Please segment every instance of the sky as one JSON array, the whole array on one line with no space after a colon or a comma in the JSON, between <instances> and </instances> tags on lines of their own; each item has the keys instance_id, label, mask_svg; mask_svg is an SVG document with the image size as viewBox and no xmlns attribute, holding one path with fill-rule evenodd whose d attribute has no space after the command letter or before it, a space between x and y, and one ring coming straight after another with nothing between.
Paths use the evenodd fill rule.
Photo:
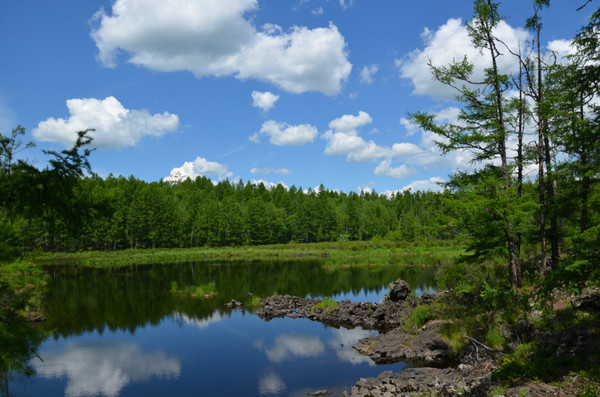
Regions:
<instances>
[{"instance_id":1,"label":"sky","mask_svg":"<svg viewBox=\"0 0 600 397\"><path fill-rule=\"evenodd\" d=\"M0 2L0 132L6 135L19 124L26 128L26 139L38 145L19 154L42 169L48 160L40 150L61 150L71 147L79 130L95 128L91 166L100 177L132 175L148 182L206 176L215 182L223 180L313 188L323 184L326 188L345 192L366 190L389 194L401 190L435 190L455 169L469 168L469 153L440 154L431 135L410 124L407 114L419 111L434 113L439 121L453 121L458 109L451 90L433 81L427 62L442 66L467 55L475 65L475 75L482 72L488 60L471 46L464 26L474 15L471 0L106 0L22 0ZM597 0L577 11L587 0L551 0L551 7L542 11L544 49L561 55L569 51L569 42L598 6ZM509 47L526 49L533 35L522 26L534 10L530 0L504 0L499 9L505 18L495 32ZM500 60L501 71L515 72L518 63L507 52Z\"/></svg>"}]
</instances>

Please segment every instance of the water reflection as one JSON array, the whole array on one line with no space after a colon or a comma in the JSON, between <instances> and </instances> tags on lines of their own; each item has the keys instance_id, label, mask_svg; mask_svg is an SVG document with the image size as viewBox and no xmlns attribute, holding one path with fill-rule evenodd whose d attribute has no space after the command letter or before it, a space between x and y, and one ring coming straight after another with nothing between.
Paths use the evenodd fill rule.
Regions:
<instances>
[{"instance_id":1,"label":"water reflection","mask_svg":"<svg viewBox=\"0 0 600 397\"><path fill-rule=\"evenodd\" d=\"M269 348L265 346L263 340L258 340L254 342L254 346L259 350L264 351L269 361L273 363L279 363L297 357L303 358L316 357L323 354L325 348L324 344L319 338L308 335L280 335L275 338L275 344L273 347Z\"/></svg>"},{"instance_id":2,"label":"water reflection","mask_svg":"<svg viewBox=\"0 0 600 397\"><path fill-rule=\"evenodd\" d=\"M208 327L212 324L222 321L225 316L218 312L214 312L210 317L203 319L192 318L184 313L175 312L174 315L175 319L184 323L188 325L193 325L200 329L203 329Z\"/></svg>"},{"instance_id":3,"label":"water reflection","mask_svg":"<svg viewBox=\"0 0 600 397\"><path fill-rule=\"evenodd\" d=\"M375 332L366 330L359 327L350 330L343 328L331 330L334 336L335 337L328 342L331 349L335 351L338 358L342 361L348 362L354 365L362 364L364 363L370 366L375 366L375 363L367 356L362 355L353 348L353 347L359 340L375 334Z\"/></svg>"},{"instance_id":4,"label":"water reflection","mask_svg":"<svg viewBox=\"0 0 600 397\"><path fill-rule=\"evenodd\" d=\"M286 388L285 383L282 378L273 371L270 371L265 374L259 379L259 395L272 395L276 396L281 394Z\"/></svg>"},{"instance_id":5,"label":"water reflection","mask_svg":"<svg viewBox=\"0 0 600 397\"><path fill-rule=\"evenodd\" d=\"M145 353L134 343L97 343L88 343L70 344L60 350L46 351L42 353L44 361L37 359L31 363L40 377L49 379L66 377L68 379L64 395L71 397L103 395L109 397L115 397L120 395L121 391L127 384L147 380L154 376L161 379L171 379L179 377L181 370L181 361L175 357L170 357L161 351Z\"/></svg>"},{"instance_id":6,"label":"water reflection","mask_svg":"<svg viewBox=\"0 0 600 397\"><path fill-rule=\"evenodd\" d=\"M174 312L185 314L189 318L205 320L209 323L214 320L215 313L223 311L223 305L233 299L248 304L251 300L248 293L260 296L283 294L318 297L329 296L339 300L346 299L379 302L387 291L389 283L399 278L406 280L417 293L435 288L433 267L402 267L390 266L377 268L359 267L325 269L321 260L298 263L278 262L225 263L220 264L208 263L133 266L115 269L94 269L63 266L46 267L52 276L51 287L46 297L44 311L48 320L44 327L55 331L54 337L63 337L93 331L103 332L120 330L134 333L139 326L156 325ZM192 298L190 294L172 293L173 284L183 292L208 283L214 284L216 294L213 299Z\"/></svg>"},{"instance_id":7,"label":"water reflection","mask_svg":"<svg viewBox=\"0 0 600 397\"><path fill-rule=\"evenodd\" d=\"M63 267L48 268L52 277L43 309L48 319L42 328L55 331L39 350L44 362L31 362L38 374L30 381L11 381L10 388L20 390L14 395L135 397L148 395L209 396L296 396L320 389L341 391L361 377L376 376L383 370L366 357L359 355L352 347L358 340L372 333L359 328L351 330L329 328L306 319L275 319L267 323L247 311L226 309L224 304L234 298L249 307L252 302L250 291L256 296L267 296L275 293L302 296L338 296L344 299L378 301L383 297L390 282L402 277L416 290L434 286L433 268L405 268L397 267L324 269L322 261L296 263L278 263L154 265L112 269L90 269ZM214 284L215 296L211 299L194 298L187 291L208 283ZM393 364L384 370L402 370L405 364ZM112 344L107 340L120 340ZM234 373L235 381L229 381Z\"/></svg>"}]
</instances>

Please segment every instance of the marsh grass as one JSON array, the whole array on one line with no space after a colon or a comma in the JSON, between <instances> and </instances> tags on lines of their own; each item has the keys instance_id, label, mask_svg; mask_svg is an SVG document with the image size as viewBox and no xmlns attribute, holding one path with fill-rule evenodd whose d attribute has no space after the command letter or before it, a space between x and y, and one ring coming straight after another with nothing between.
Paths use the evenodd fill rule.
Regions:
<instances>
[{"instance_id":1,"label":"marsh grass","mask_svg":"<svg viewBox=\"0 0 600 397\"><path fill-rule=\"evenodd\" d=\"M138 264L169 264L213 260L239 261L276 259L282 261L298 261L322 258L325 265L331 268L349 266L370 266L405 265L417 266L434 261L449 261L464 253L464 247L455 245L450 242L440 241L437 246L426 242L422 246L411 243L402 244L389 241L378 241L376 242L336 242L301 244L297 243L273 245L229 247L212 247L169 249L148 249L144 250L130 249L119 251L92 251L69 253L38 253L34 258L35 262L42 265L63 264L73 264L90 267L117 267Z\"/></svg>"}]
</instances>

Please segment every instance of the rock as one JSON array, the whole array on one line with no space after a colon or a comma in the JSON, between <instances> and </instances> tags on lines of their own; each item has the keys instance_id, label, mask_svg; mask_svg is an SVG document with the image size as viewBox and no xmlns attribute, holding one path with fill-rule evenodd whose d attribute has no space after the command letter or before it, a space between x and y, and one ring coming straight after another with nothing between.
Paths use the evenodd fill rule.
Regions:
<instances>
[{"instance_id":1,"label":"rock","mask_svg":"<svg viewBox=\"0 0 600 397\"><path fill-rule=\"evenodd\" d=\"M351 328L360 327L367 329L375 329L381 331L386 331L396 328L401 325L401 320L408 310L404 303L397 303L385 300L380 304L365 302L352 303L348 299L338 303L337 307L325 309L315 306L322 301L318 299L303 298L286 295L274 295L261 300L262 307L255 311L258 316L268 321L273 318L287 317L298 318L307 318L314 321L318 321L330 326Z\"/></svg>"},{"instance_id":2,"label":"rock","mask_svg":"<svg viewBox=\"0 0 600 397\"><path fill-rule=\"evenodd\" d=\"M406 300L410 293L411 289L408 283L403 280L399 279L389 285L390 289L388 299L393 302L400 302Z\"/></svg>"},{"instance_id":3,"label":"rock","mask_svg":"<svg viewBox=\"0 0 600 397\"><path fill-rule=\"evenodd\" d=\"M385 364L398 362L404 360L440 365L448 361L453 354L453 350L446 340L436 333L431 331L420 332L416 337L410 334L404 333L400 327L383 335L376 335L359 340L353 347L362 354L367 355L378 364Z\"/></svg>"},{"instance_id":4,"label":"rock","mask_svg":"<svg viewBox=\"0 0 600 397\"><path fill-rule=\"evenodd\" d=\"M600 311L600 287L595 288L589 288L585 290L579 295L572 298L571 303L573 307L578 310L594 312L592 311Z\"/></svg>"},{"instance_id":5,"label":"rock","mask_svg":"<svg viewBox=\"0 0 600 397\"><path fill-rule=\"evenodd\" d=\"M470 376L451 368L439 369L441 368L422 367L424 368L408 368L399 373L388 371L383 372L376 378L361 379L356 385L351 388L350 397L376 396L469 396L487 395L483 392L489 385L489 373L484 376Z\"/></svg>"},{"instance_id":6,"label":"rock","mask_svg":"<svg viewBox=\"0 0 600 397\"><path fill-rule=\"evenodd\" d=\"M240 302L232 299L231 301L225 304L226 307L233 308L239 308L243 306L243 303Z\"/></svg>"}]
</instances>

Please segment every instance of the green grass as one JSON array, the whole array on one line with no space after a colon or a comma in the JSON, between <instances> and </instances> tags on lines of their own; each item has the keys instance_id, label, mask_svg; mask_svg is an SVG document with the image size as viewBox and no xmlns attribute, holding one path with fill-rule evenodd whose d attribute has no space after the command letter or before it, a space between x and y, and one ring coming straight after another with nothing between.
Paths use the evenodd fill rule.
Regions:
<instances>
[{"instance_id":1,"label":"green grass","mask_svg":"<svg viewBox=\"0 0 600 397\"><path fill-rule=\"evenodd\" d=\"M313 312L315 308L321 308L328 311L332 311L334 309L338 307L338 302L328 297L324 297L321 302L314 305L311 309Z\"/></svg>"},{"instance_id":2,"label":"green grass","mask_svg":"<svg viewBox=\"0 0 600 397\"><path fill-rule=\"evenodd\" d=\"M442 240L435 245L426 243L419 247L411 243L404 244L388 241L378 242L338 242L303 244L296 243L273 245L230 247L209 247L174 249L150 249L142 250L130 249L118 251L89 251L70 253L43 253L35 255L32 260L39 264L74 264L93 267L109 267L128 266L136 264L164 264L213 260L241 261L254 260L268 260L273 259L291 261L300 261L309 259L322 258L327 266L333 268L346 266L369 265L383 266L388 265L423 265L426 261L437 260L448 261L464 253L464 248Z\"/></svg>"}]
</instances>

